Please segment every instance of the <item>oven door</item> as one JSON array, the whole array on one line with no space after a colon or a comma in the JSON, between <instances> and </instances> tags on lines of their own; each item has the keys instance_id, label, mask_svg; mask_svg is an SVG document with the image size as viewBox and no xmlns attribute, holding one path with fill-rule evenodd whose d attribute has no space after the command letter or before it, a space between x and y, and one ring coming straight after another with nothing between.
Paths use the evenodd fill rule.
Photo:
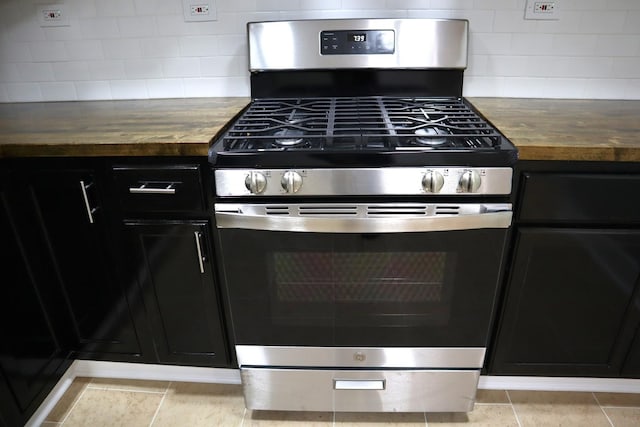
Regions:
<instances>
[{"instance_id":1,"label":"oven door","mask_svg":"<svg viewBox=\"0 0 640 427\"><path fill-rule=\"evenodd\" d=\"M474 367L480 367L483 359L507 234L512 214L510 204L459 204L455 205L401 204L302 204L296 205L216 204L216 218L224 282L229 300L240 365L360 366L356 349L381 348L383 352L369 356L371 365L390 367L394 365L424 367L420 360L410 361L414 353L402 351L413 348L469 348L476 351ZM297 347L335 349L330 352L306 352L302 362L295 351ZM272 361L257 362L264 357L262 346L269 346ZM442 360L443 366L461 367L466 362ZM345 362L340 361L339 348L345 348Z\"/></svg>"}]
</instances>

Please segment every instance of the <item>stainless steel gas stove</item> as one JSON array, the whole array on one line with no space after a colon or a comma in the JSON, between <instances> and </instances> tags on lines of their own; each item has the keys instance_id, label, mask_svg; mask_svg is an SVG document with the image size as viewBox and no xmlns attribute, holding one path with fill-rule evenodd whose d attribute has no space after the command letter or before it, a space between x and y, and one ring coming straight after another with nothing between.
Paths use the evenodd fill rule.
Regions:
<instances>
[{"instance_id":1,"label":"stainless steel gas stove","mask_svg":"<svg viewBox=\"0 0 640 427\"><path fill-rule=\"evenodd\" d=\"M462 96L463 72L466 67L468 22L463 20L384 19L263 22L248 24L252 102L214 139L209 155L215 178L215 212L218 251L247 407L257 409L361 411L467 411L473 408L480 370L483 365L506 240L512 217L511 196L512 167L518 155L515 147Z\"/></svg>"}]
</instances>

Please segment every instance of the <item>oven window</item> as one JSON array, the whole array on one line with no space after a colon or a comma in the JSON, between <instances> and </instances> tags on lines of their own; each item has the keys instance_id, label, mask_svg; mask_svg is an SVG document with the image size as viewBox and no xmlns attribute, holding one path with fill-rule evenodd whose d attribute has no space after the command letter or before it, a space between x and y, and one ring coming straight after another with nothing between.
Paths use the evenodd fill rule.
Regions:
<instances>
[{"instance_id":1,"label":"oven window","mask_svg":"<svg viewBox=\"0 0 640 427\"><path fill-rule=\"evenodd\" d=\"M284 303L325 303L329 302L342 303L402 303L441 302L444 298L444 282L447 275L447 260L452 268L451 255L444 252L423 252L379 253L364 252L348 253L316 252L275 252L272 261L274 271L273 280L277 301ZM455 269L449 268L453 275Z\"/></svg>"}]
</instances>

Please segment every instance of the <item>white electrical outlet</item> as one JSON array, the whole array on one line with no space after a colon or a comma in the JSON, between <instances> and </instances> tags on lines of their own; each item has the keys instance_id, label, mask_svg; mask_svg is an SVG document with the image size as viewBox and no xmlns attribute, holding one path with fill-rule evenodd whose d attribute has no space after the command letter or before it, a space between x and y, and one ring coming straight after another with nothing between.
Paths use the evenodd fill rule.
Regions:
<instances>
[{"instance_id":1,"label":"white electrical outlet","mask_svg":"<svg viewBox=\"0 0 640 427\"><path fill-rule=\"evenodd\" d=\"M217 13L214 0L182 0L183 4L183 9L184 19L186 22L197 21L213 21L217 20Z\"/></svg>"},{"instance_id":2,"label":"white electrical outlet","mask_svg":"<svg viewBox=\"0 0 640 427\"><path fill-rule=\"evenodd\" d=\"M69 18L65 5L61 4L41 4L37 6L37 14L39 25L42 27L53 27L68 26L70 25Z\"/></svg>"},{"instance_id":3,"label":"white electrical outlet","mask_svg":"<svg viewBox=\"0 0 640 427\"><path fill-rule=\"evenodd\" d=\"M534 0L527 0L525 8L525 14L524 18L528 20L558 20L558 12L559 0L546 1Z\"/></svg>"}]
</instances>

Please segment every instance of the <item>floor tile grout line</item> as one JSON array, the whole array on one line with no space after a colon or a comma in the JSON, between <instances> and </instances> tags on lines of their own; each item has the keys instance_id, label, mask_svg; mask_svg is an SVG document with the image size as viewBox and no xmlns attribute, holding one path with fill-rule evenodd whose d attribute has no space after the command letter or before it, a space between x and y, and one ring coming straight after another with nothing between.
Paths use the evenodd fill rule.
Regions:
<instances>
[{"instance_id":1,"label":"floor tile grout line","mask_svg":"<svg viewBox=\"0 0 640 427\"><path fill-rule=\"evenodd\" d=\"M61 426L63 426L84 395L90 383L90 381L83 389L82 391L69 410L60 423Z\"/></svg>"},{"instance_id":2,"label":"floor tile grout line","mask_svg":"<svg viewBox=\"0 0 640 427\"><path fill-rule=\"evenodd\" d=\"M164 391L140 390L137 390L125 388L105 387L100 387L88 386L86 387L95 390L111 391L128 392L138 393L157 394L163 394L166 392Z\"/></svg>"},{"instance_id":3,"label":"floor tile grout line","mask_svg":"<svg viewBox=\"0 0 640 427\"><path fill-rule=\"evenodd\" d=\"M521 422L518 414L512 401L510 394L509 394L508 390L504 390L507 397L511 406L511 408L516 419L516 421L519 427L522 427L522 423Z\"/></svg>"},{"instance_id":4,"label":"floor tile grout line","mask_svg":"<svg viewBox=\"0 0 640 427\"><path fill-rule=\"evenodd\" d=\"M599 400L594 392L591 392L592 396L598 405L600 409L612 427L615 427L614 424L610 418L601 404Z\"/></svg>"},{"instance_id":5,"label":"floor tile grout line","mask_svg":"<svg viewBox=\"0 0 640 427\"><path fill-rule=\"evenodd\" d=\"M152 427L156 419L168 393L167 394L168 387L167 389L163 395L150 422L149 427Z\"/></svg>"}]
</instances>

